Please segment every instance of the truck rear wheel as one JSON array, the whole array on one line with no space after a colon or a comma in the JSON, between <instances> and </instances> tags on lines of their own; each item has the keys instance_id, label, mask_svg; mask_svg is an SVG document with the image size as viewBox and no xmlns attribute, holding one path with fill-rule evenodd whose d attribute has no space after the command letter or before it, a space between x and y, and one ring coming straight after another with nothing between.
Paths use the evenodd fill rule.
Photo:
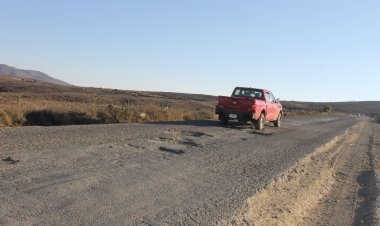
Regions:
<instances>
[{"instance_id":1,"label":"truck rear wheel","mask_svg":"<svg viewBox=\"0 0 380 226\"><path fill-rule=\"evenodd\" d=\"M227 126L228 125L229 121L228 117L227 117L223 115L219 115L219 119L221 124L225 126Z\"/></svg>"},{"instance_id":2,"label":"truck rear wheel","mask_svg":"<svg viewBox=\"0 0 380 226\"><path fill-rule=\"evenodd\" d=\"M263 130L264 128L265 121L264 117L265 117L263 113L262 112L259 118L256 122L255 127L257 130Z\"/></svg>"},{"instance_id":3,"label":"truck rear wheel","mask_svg":"<svg viewBox=\"0 0 380 226\"><path fill-rule=\"evenodd\" d=\"M281 127L282 114L280 112L276 121L274 121L274 126L277 127Z\"/></svg>"}]
</instances>

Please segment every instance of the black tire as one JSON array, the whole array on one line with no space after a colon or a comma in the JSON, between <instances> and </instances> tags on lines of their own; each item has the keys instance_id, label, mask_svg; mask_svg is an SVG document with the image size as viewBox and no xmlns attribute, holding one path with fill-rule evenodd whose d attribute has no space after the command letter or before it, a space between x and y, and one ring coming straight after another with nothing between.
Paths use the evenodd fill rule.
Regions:
<instances>
[{"instance_id":1,"label":"black tire","mask_svg":"<svg viewBox=\"0 0 380 226\"><path fill-rule=\"evenodd\" d=\"M223 115L219 115L219 119L221 124L225 126L227 126L228 125L229 121L228 117L227 117Z\"/></svg>"},{"instance_id":2,"label":"black tire","mask_svg":"<svg viewBox=\"0 0 380 226\"><path fill-rule=\"evenodd\" d=\"M247 124L249 122L244 120L239 120L239 123L243 124Z\"/></svg>"},{"instance_id":3,"label":"black tire","mask_svg":"<svg viewBox=\"0 0 380 226\"><path fill-rule=\"evenodd\" d=\"M263 130L264 128L265 121L265 117L263 113L262 112L259 118L256 122L255 127L257 130Z\"/></svg>"},{"instance_id":4,"label":"black tire","mask_svg":"<svg viewBox=\"0 0 380 226\"><path fill-rule=\"evenodd\" d=\"M279 114L276 121L274 121L274 126L277 127L281 127L282 113L279 113Z\"/></svg>"},{"instance_id":5,"label":"black tire","mask_svg":"<svg viewBox=\"0 0 380 226\"><path fill-rule=\"evenodd\" d=\"M280 113L278 113L278 115L277 120L273 122L275 127L281 127L282 114Z\"/></svg>"}]
</instances>

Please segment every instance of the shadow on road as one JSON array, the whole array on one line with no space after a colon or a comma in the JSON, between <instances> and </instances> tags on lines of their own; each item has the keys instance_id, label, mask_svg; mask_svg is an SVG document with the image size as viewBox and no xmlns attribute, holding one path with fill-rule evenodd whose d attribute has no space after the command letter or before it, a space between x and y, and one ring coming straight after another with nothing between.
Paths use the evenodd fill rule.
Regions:
<instances>
[{"instance_id":1,"label":"shadow on road","mask_svg":"<svg viewBox=\"0 0 380 226\"><path fill-rule=\"evenodd\" d=\"M181 126L181 125L185 126L189 126L206 127L221 127L219 121L215 120L190 120L186 121L172 121L154 122L148 122L144 124L161 125L172 125Z\"/></svg>"},{"instance_id":2,"label":"shadow on road","mask_svg":"<svg viewBox=\"0 0 380 226\"><path fill-rule=\"evenodd\" d=\"M154 122L148 122L144 124L161 125L167 125L186 126L207 127L217 127L233 129L243 131L251 130L253 132L249 132L252 134L265 136L269 136L273 134L269 132L264 129L263 131L259 131L254 128L254 127L255 126L250 123L242 123L235 121L231 121L227 126L223 125L217 120L191 120L187 121L176 121ZM271 123L267 123L265 126L266 128L270 128L274 127Z\"/></svg>"}]
</instances>

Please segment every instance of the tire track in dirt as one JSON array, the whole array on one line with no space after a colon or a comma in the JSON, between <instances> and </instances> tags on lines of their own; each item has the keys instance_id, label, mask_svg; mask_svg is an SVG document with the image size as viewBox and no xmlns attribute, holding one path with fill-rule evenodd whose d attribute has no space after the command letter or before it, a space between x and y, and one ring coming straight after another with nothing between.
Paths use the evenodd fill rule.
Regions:
<instances>
[{"instance_id":1,"label":"tire track in dirt","mask_svg":"<svg viewBox=\"0 0 380 226\"><path fill-rule=\"evenodd\" d=\"M377 158L380 154L379 145L375 145L375 137L378 141L380 135L379 130L379 125L373 124L370 128L372 133L368 138L368 149L367 153L368 157L368 161L364 170L360 174L357 178L358 187L357 198L357 207L354 216L353 225L380 225L380 219L378 214L380 209L379 200L380 192L380 188L379 169L380 165Z\"/></svg>"}]
</instances>

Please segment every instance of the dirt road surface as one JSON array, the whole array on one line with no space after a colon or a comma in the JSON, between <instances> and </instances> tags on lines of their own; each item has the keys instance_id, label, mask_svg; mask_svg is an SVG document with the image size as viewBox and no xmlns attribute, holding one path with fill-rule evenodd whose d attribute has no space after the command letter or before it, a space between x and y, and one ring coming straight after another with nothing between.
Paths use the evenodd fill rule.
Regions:
<instances>
[{"instance_id":1,"label":"dirt road surface","mask_svg":"<svg viewBox=\"0 0 380 226\"><path fill-rule=\"evenodd\" d=\"M233 125L229 127L221 127L214 121L166 123L43 127L0 128L0 219L0 225L36 224L57 225L186 225L239 224L239 218L249 222L249 199L301 159L306 158L320 148L362 121L367 120L349 116L320 116L316 117L288 117L281 128L267 127L263 132L259 132L246 125ZM321 213L314 212L306 219L311 221ZM375 128L367 131L368 135L374 134ZM368 147L364 138L360 141ZM361 126L360 131L367 127Z\"/></svg>"}]
</instances>

